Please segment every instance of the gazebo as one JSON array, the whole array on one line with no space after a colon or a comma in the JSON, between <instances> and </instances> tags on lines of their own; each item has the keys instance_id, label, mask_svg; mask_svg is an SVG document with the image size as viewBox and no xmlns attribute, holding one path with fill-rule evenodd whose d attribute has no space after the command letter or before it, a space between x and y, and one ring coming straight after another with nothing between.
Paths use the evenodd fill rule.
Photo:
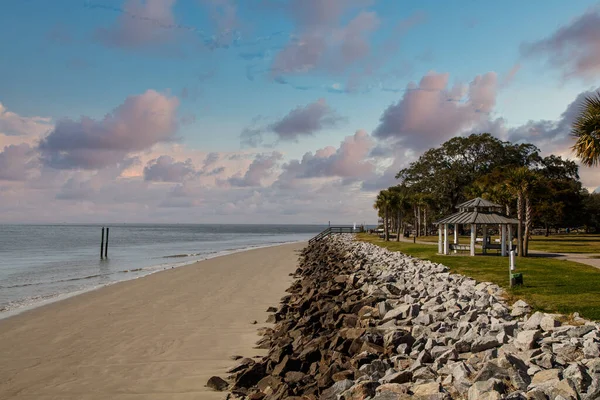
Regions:
<instances>
[{"instance_id":1,"label":"gazebo","mask_svg":"<svg viewBox=\"0 0 600 400\"><path fill-rule=\"evenodd\" d=\"M449 255L451 250L469 250L471 257L475 255L476 236L478 226L482 227L483 236L482 247L485 254L487 249L493 249L500 250L502 256L506 256L512 247L512 226L518 224L518 220L507 216L502 211L504 207L481 198L476 198L456 206L458 212L443 218L433 223L439 227L438 251L440 254ZM458 243L458 225L471 225L470 245L462 245ZM487 226L499 226L501 239L499 244L494 244L488 243ZM454 239L451 244L448 237L449 230L449 225L454 225ZM507 235L509 239L507 242Z\"/></svg>"}]
</instances>

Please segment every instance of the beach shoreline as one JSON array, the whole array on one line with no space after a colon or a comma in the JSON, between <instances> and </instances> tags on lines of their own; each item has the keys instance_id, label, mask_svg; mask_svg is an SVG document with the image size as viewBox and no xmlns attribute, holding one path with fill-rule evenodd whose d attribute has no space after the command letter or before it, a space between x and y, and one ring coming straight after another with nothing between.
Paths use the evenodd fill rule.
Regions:
<instances>
[{"instance_id":1,"label":"beach shoreline","mask_svg":"<svg viewBox=\"0 0 600 400\"><path fill-rule=\"evenodd\" d=\"M162 263L147 267L147 272L141 275L134 275L117 280L69 292L60 293L50 296L37 299L35 298L26 298L16 303L15 308L0 309L0 324L4 320L31 310L61 301L123 282L126 282L169 270L195 264L199 262L242 252L290 244L306 242L303 240L297 240L285 242L243 247L238 249L226 250L206 254L200 259L167 263ZM164 259L178 259L178 256L165 256ZM132 270L132 272L137 272L137 270ZM187 255L191 257L196 255Z\"/></svg>"},{"instance_id":2,"label":"beach shoreline","mask_svg":"<svg viewBox=\"0 0 600 400\"><path fill-rule=\"evenodd\" d=\"M257 330L267 318L266 308L277 305L291 282L290 274L296 270L298 253L307 242L295 242L247 250L219 256L126 281L122 281L23 312L0 320L0 352L4 355L0 364L0 397L49 399L152 398L222 398L224 394L211 391L203 386L211 375L226 375L226 369L235 363L229 358L235 354L251 357L263 354L264 350L252 349L258 339Z\"/></svg>"}]
</instances>

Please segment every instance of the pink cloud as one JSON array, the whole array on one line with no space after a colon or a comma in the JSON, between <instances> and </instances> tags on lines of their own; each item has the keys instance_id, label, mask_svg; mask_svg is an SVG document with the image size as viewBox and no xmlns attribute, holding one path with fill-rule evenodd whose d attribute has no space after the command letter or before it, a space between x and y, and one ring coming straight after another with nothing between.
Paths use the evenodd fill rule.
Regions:
<instances>
[{"instance_id":1,"label":"pink cloud","mask_svg":"<svg viewBox=\"0 0 600 400\"><path fill-rule=\"evenodd\" d=\"M560 28L548 37L531 43L524 43L521 47L521 52L525 57L541 56L547 58L551 66L561 69L564 78L579 77L590 80L598 77L600 73L600 7L593 7L567 25Z\"/></svg>"},{"instance_id":2,"label":"pink cloud","mask_svg":"<svg viewBox=\"0 0 600 400\"><path fill-rule=\"evenodd\" d=\"M39 163L37 158L38 154L31 146L23 142L22 144L5 146L3 151L0 154L0 180L21 181L27 180L35 169L39 167Z\"/></svg>"},{"instance_id":3,"label":"pink cloud","mask_svg":"<svg viewBox=\"0 0 600 400\"><path fill-rule=\"evenodd\" d=\"M170 182L180 182L196 172L191 159L188 159L183 162L177 162L171 157L167 155L163 155L158 158L151 160L144 169L144 179L147 181Z\"/></svg>"},{"instance_id":4,"label":"pink cloud","mask_svg":"<svg viewBox=\"0 0 600 400\"><path fill-rule=\"evenodd\" d=\"M51 119L46 117L32 116L34 117L26 117L10 111L0 102L0 135L7 136L38 136L49 131L52 127Z\"/></svg>"},{"instance_id":5,"label":"pink cloud","mask_svg":"<svg viewBox=\"0 0 600 400\"><path fill-rule=\"evenodd\" d=\"M239 186L243 187L250 186L261 186L263 180L269 177L272 173L277 164L284 156L280 153L275 151L270 154L259 154L250 165L248 169L244 175L238 174L230 178L228 181L232 186Z\"/></svg>"},{"instance_id":6,"label":"pink cloud","mask_svg":"<svg viewBox=\"0 0 600 400\"><path fill-rule=\"evenodd\" d=\"M294 179L304 179L322 177L336 177L345 178L349 182L370 176L374 173L375 166L367 159L374 144L372 137L364 130L359 130L354 135L346 137L337 150L331 146L318 150L314 153L310 152L305 153L301 160L292 160L283 166L284 171L279 178L279 183L283 185L289 185Z\"/></svg>"},{"instance_id":7,"label":"pink cloud","mask_svg":"<svg viewBox=\"0 0 600 400\"><path fill-rule=\"evenodd\" d=\"M430 72L421 79L419 86L413 83L409 84L403 97L395 104L390 105L382 114L379 125L372 134L379 139L387 139L397 143L404 147L417 150L432 147L455 135L459 134L480 122L488 119L488 115L496 104L497 78L495 72L489 72L483 75L476 76L467 88L457 85L449 89L448 84L449 75L445 73L438 74L434 72Z\"/></svg>"},{"instance_id":8,"label":"pink cloud","mask_svg":"<svg viewBox=\"0 0 600 400\"><path fill-rule=\"evenodd\" d=\"M370 46L367 37L379 26L379 20L375 12L362 11L345 25L341 22L343 17L349 12L371 5L372 1L360 0L332 0L328 1L312 0L292 0L288 11L296 23L296 35L274 58L272 66L272 72L275 77L282 74L304 73L318 68L328 71L342 71L351 65L367 58L370 53Z\"/></svg>"},{"instance_id":9,"label":"pink cloud","mask_svg":"<svg viewBox=\"0 0 600 400\"><path fill-rule=\"evenodd\" d=\"M97 120L87 117L83 117L79 120L73 120L66 118L58 121L54 129L40 143L39 147L44 163L49 166L62 169L76 168L91 169L101 168L121 161L130 153L145 150L158 143L173 140L177 127L176 112L179 102L177 98L164 95L153 90L149 90L142 94L129 97L119 106L101 120Z\"/></svg>"}]
</instances>

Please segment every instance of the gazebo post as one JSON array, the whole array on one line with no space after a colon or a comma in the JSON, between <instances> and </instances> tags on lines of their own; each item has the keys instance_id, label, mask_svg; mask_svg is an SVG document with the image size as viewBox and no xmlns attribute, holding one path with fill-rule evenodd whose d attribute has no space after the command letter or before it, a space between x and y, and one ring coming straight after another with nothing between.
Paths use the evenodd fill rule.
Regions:
<instances>
[{"instance_id":1,"label":"gazebo post","mask_svg":"<svg viewBox=\"0 0 600 400\"><path fill-rule=\"evenodd\" d=\"M508 232L507 240L508 244L507 249L509 255L512 248L512 241L513 237L512 228L512 224L508 224L507 226Z\"/></svg>"},{"instance_id":2,"label":"gazebo post","mask_svg":"<svg viewBox=\"0 0 600 400\"><path fill-rule=\"evenodd\" d=\"M444 246L443 253L444 255L448 255L449 253L448 233L448 224L444 224L444 239L443 248Z\"/></svg>"},{"instance_id":3,"label":"gazebo post","mask_svg":"<svg viewBox=\"0 0 600 400\"><path fill-rule=\"evenodd\" d=\"M501 227L501 256L505 256L507 255L506 250L507 249L506 232L507 225L506 224L502 224Z\"/></svg>"},{"instance_id":4,"label":"gazebo post","mask_svg":"<svg viewBox=\"0 0 600 400\"><path fill-rule=\"evenodd\" d=\"M486 250L487 238L487 225L483 224L485 225L482 225L482 237L483 235L482 250L483 254L486 254L487 248Z\"/></svg>"},{"instance_id":5,"label":"gazebo post","mask_svg":"<svg viewBox=\"0 0 600 400\"><path fill-rule=\"evenodd\" d=\"M459 224L454 224L454 234L453 232L454 238L454 243L457 244L458 244L458 230Z\"/></svg>"},{"instance_id":6,"label":"gazebo post","mask_svg":"<svg viewBox=\"0 0 600 400\"><path fill-rule=\"evenodd\" d=\"M471 231L470 250L470 254L471 256L475 256L475 252L476 234L477 224L471 224Z\"/></svg>"},{"instance_id":7,"label":"gazebo post","mask_svg":"<svg viewBox=\"0 0 600 400\"><path fill-rule=\"evenodd\" d=\"M442 224L438 224L438 254L443 254L443 239L442 228Z\"/></svg>"}]
</instances>

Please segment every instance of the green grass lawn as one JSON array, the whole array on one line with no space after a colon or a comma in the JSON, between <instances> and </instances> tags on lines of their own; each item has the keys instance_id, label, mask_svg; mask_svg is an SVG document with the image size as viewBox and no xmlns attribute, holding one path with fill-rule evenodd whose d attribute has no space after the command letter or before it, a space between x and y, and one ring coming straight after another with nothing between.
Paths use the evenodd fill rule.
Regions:
<instances>
[{"instance_id":1,"label":"green grass lawn","mask_svg":"<svg viewBox=\"0 0 600 400\"><path fill-rule=\"evenodd\" d=\"M546 237L542 235L538 236L532 236L529 246L530 250L561 253L596 253L600 254L600 235L596 234L570 234L568 235L551 235ZM421 236L417 240L435 243L438 241L438 236ZM459 242L467 244L470 242L470 236L459 236ZM492 241L500 237L492 236ZM451 241L454 236L450 236Z\"/></svg>"},{"instance_id":2,"label":"green grass lawn","mask_svg":"<svg viewBox=\"0 0 600 400\"><path fill-rule=\"evenodd\" d=\"M493 282L506 289L509 297L507 301L511 302L521 298L537 309L546 312L559 312L565 314L576 312L587 318L594 320L600 320L600 270L580 263L546 258L516 258L516 264L517 268L515 272L523 273L524 286L510 290L509 285L508 257L493 255L471 257L464 255L452 255L448 256L438 255L436 246L391 241L387 242L375 236L366 234L359 234L358 239L375 244L393 251L400 251L406 254L444 264L450 268L452 272L469 276L479 281L488 281Z\"/></svg>"}]
</instances>

